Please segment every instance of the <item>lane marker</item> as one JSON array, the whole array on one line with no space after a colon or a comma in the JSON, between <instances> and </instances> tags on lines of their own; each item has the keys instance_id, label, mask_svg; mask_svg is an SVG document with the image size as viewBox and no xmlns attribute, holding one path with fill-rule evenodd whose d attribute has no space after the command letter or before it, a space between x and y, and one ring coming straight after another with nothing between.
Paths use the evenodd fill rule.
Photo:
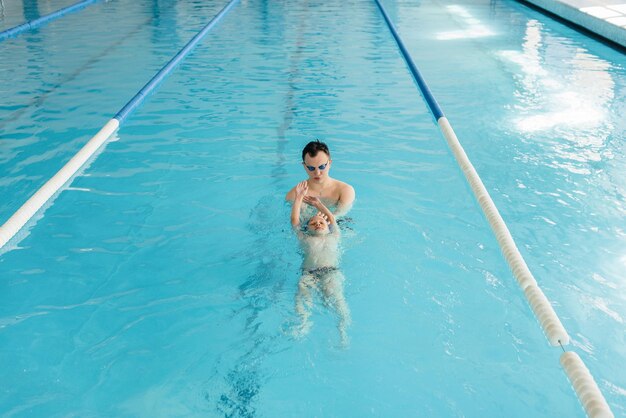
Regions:
<instances>
[{"instance_id":1,"label":"lane marker","mask_svg":"<svg viewBox=\"0 0 626 418\"><path fill-rule=\"evenodd\" d=\"M158 84L162 82L196 45L239 0L231 0L228 4L165 65L115 116L105 124L103 128L93 137L60 170L26 201L0 228L0 250L15 236L52 197L60 191L63 186L68 185L79 170L108 140L135 109L144 102L150 93L154 91Z\"/></svg>"},{"instance_id":2,"label":"lane marker","mask_svg":"<svg viewBox=\"0 0 626 418\"><path fill-rule=\"evenodd\" d=\"M561 346L569 344L570 338L550 303L538 285L516 245L505 223L478 174L461 145L453 129L417 67L385 10L379 0L375 1L400 50L404 59L452 152L467 180L495 235L504 257L513 273L546 337L552 346ZM612 412L588 370L580 358L573 352L564 352L561 363L572 384L577 395L590 418L614 418ZM583 381L578 384L583 368L585 372ZM568 366L574 362L574 366Z\"/></svg>"},{"instance_id":3,"label":"lane marker","mask_svg":"<svg viewBox=\"0 0 626 418\"><path fill-rule=\"evenodd\" d=\"M17 36L23 32L36 28L50 21L58 18L70 13L76 12L92 4L103 1L101 0L84 0L75 4L56 11L49 14L14 27L1 32L0 33L0 41L4 40L8 38Z\"/></svg>"}]
</instances>

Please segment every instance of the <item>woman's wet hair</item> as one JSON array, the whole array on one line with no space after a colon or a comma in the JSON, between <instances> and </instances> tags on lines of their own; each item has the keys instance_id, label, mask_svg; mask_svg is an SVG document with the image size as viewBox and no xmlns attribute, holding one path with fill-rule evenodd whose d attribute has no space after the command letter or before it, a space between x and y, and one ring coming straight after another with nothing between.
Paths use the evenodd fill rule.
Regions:
<instances>
[{"instance_id":1,"label":"woman's wet hair","mask_svg":"<svg viewBox=\"0 0 626 418\"><path fill-rule=\"evenodd\" d=\"M330 152L328 147L325 143L320 141L317 139L308 143L304 148L302 152L302 161L304 161L307 154L308 154L312 157L314 157L321 151L325 153L330 157Z\"/></svg>"}]
</instances>

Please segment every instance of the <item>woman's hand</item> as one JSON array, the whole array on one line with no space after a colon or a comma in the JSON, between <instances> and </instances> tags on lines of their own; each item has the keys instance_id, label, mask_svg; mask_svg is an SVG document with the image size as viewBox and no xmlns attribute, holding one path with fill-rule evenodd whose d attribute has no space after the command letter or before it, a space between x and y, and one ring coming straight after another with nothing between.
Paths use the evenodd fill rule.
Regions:
<instances>
[{"instance_id":1,"label":"woman's hand","mask_svg":"<svg viewBox=\"0 0 626 418\"><path fill-rule=\"evenodd\" d=\"M296 186L295 194L296 192L296 198L301 199L306 197L306 193L308 192L308 183L306 180L301 182Z\"/></svg>"},{"instance_id":2,"label":"woman's hand","mask_svg":"<svg viewBox=\"0 0 626 418\"><path fill-rule=\"evenodd\" d=\"M321 200L317 197L309 196L304 196L303 201L307 204L314 207L319 210L322 205L322 204Z\"/></svg>"}]
</instances>

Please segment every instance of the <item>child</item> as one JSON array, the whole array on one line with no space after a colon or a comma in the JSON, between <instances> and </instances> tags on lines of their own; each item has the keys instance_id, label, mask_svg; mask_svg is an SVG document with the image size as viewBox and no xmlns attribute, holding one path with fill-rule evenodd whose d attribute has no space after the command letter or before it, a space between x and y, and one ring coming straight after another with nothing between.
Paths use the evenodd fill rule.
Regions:
<instances>
[{"instance_id":1,"label":"child","mask_svg":"<svg viewBox=\"0 0 626 418\"><path fill-rule=\"evenodd\" d=\"M303 253L302 276L299 282L296 298L296 311L301 319L299 334L304 335L309 331L311 324L309 320L312 307L312 290L317 290L321 293L324 303L334 309L339 318L338 327L342 345L346 346L348 341L346 329L350 323L350 313L343 294L343 286L344 276L339 269L339 242L340 232L334 216L326 206L316 197L307 196L308 186L307 180L296 185L295 192L295 197L291 212L291 223L300 241ZM302 201L320 211L308 220L305 233L300 229L300 216Z\"/></svg>"}]
</instances>

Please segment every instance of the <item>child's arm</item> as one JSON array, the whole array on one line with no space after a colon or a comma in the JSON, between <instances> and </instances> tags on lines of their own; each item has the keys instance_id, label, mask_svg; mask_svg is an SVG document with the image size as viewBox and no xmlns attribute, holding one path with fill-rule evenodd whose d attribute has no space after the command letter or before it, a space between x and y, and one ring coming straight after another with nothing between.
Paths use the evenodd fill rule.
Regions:
<instances>
[{"instance_id":1,"label":"child's arm","mask_svg":"<svg viewBox=\"0 0 626 418\"><path fill-rule=\"evenodd\" d=\"M302 181L296 186L295 191L295 198L292 206L291 213L291 223L294 228L298 228L300 225L300 213L303 199L308 191L308 185L307 181Z\"/></svg>"}]
</instances>

